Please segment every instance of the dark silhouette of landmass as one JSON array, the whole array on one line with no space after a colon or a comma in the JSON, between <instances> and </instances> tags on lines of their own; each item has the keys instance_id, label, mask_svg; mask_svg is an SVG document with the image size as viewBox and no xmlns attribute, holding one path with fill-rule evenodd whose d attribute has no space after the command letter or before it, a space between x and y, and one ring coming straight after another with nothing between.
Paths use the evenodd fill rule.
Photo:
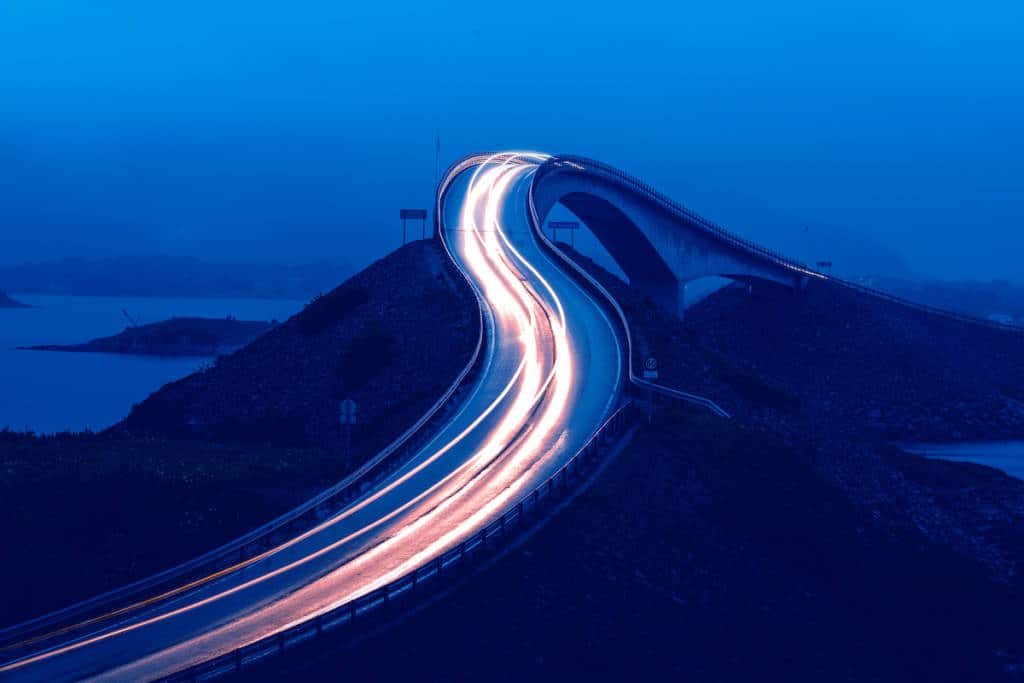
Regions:
<instances>
[{"instance_id":1,"label":"dark silhouette of landmass","mask_svg":"<svg viewBox=\"0 0 1024 683\"><path fill-rule=\"evenodd\" d=\"M195 258L153 255L111 258L99 260L73 259L15 265L0 265L0 280L9 289L16 291L64 295L203 298L208 297L241 298L308 298L317 292L328 290L354 271L350 266L325 261L294 265L267 263L214 263Z\"/></svg>"},{"instance_id":2,"label":"dark silhouette of landmass","mask_svg":"<svg viewBox=\"0 0 1024 683\"><path fill-rule=\"evenodd\" d=\"M895 439L1024 436L1024 336L937 317L832 286L810 287L799 295L773 285L726 288L689 310L685 322L667 314L593 263L578 257L613 292L628 313L639 357L657 356L661 382L709 395L735 415L725 421L664 402L585 493L508 555L455 588L452 594L369 639L318 642L263 667L266 680L332 681L338 670L390 680L675 680L900 681L1019 680L1024 664L1024 482L982 465L924 459L889 445Z\"/></svg>"},{"instance_id":3,"label":"dark silhouette of landmass","mask_svg":"<svg viewBox=\"0 0 1024 683\"><path fill-rule=\"evenodd\" d=\"M663 403L587 491L530 538L432 605L353 647L318 640L251 673L259 680L336 680L338 670L390 680L679 680L1014 680L1024 668L1024 483L985 466L930 460L900 452L893 440L1024 436L1024 336L938 317L825 284L798 293L770 286L728 287L693 307L681 322L581 258L613 291L628 313L638 354L658 357L661 382L710 396L731 410L733 420L719 420ZM464 365L476 335L474 299L433 242L405 246L310 305L304 311L207 370L165 387L138 406L122 424L103 435L43 438L0 433L0 518L10 519L8 548L34 547L40 537L74 539L72 544L48 544L46 553L13 552L4 560L13 621L161 569L257 525L352 469L338 454L337 399L351 395L361 406L353 460L358 464L413 422Z\"/></svg>"},{"instance_id":4,"label":"dark silhouette of landmass","mask_svg":"<svg viewBox=\"0 0 1024 683\"><path fill-rule=\"evenodd\" d=\"M20 302L12 298L4 292L0 290L0 309L5 308L33 308L34 306Z\"/></svg>"},{"instance_id":5,"label":"dark silhouette of landmass","mask_svg":"<svg viewBox=\"0 0 1024 683\"><path fill-rule=\"evenodd\" d=\"M248 345L195 374L168 385L137 406L123 423L103 433L42 436L0 430L0 515L9 534L0 551L7 591L0 621L2 627L144 577L220 545L268 521L343 478L401 434L441 396L468 361L479 335L473 293L434 241L415 242L385 257ZM350 459L342 455L337 403L342 396L358 401L360 423L352 430ZM64 539L40 552L22 552L20 548L39 547L38 538Z\"/></svg>"},{"instance_id":6,"label":"dark silhouette of landmass","mask_svg":"<svg viewBox=\"0 0 1024 683\"><path fill-rule=\"evenodd\" d=\"M18 348L26 350L72 352L90 352L171 357L182 356L214 356L230 352L247 344L274 326L273 322L251 321L240 321L233 318L216 319L189 317L176 317L165 321L126 328L119 334L73 345L38 345Z\"/></svg>"},{"instance_id":7,"label":"dark silhouette of landmass","mask_svg":"<svg viewBox=\"0 0 1024 683\"><path fill-rule=\"evenodd\" d=\"M987 318L1024 327L1024 286L1003 280L981 281L919 281L891 278L878 278L869 284L904 298L940 308L957 311L981 318Z\"/></svg>"}]
</instances>

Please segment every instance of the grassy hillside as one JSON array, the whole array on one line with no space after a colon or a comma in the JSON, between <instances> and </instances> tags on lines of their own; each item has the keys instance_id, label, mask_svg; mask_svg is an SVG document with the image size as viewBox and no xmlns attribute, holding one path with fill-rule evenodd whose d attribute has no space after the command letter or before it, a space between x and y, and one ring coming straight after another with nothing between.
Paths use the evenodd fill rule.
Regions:
<instances>
[{"instance_id":1,"label":"grassy hillside","mask_svg":"<svg viewBox=\"0 0 1024 683\"><path fill-rule=\"evenodd\" d=\"M300 447L317 447L337 451L340 447L339 402L350 397L358 403L359 423L353 431L354 460L359 461L378 451L394 435L413 423L448 386L466 362L478 336L476 308L471 293L434 242L415 242L375 263L334 290L315 298L305 309L236 353L222 358L203 371L162 388L133 409L116 431L135 435Z\"/></svg>"},{"instance_id":2,"label":"grassy hillside","mask_svg":"<svg viewBox=\"0 0 1024 683\"><path fill-rule=\"evenodd\" d=\"M1013 679L1004 669L1022 664L1024 629L1021 594L1008 585L989 581L983 568L909 528L894 530L858 507L807 463L807 455L776 436L727 422L663 408L585 493L523 545L439 602L376 637L348 649L325 648L317 661L282 661L260 673L267 679L333 680L339 671L384 680L458 681L491 680L628 680L945 681Z\"/></svg>"},{"instance_id":3,"label":"grassy hillside","mask_svg":"<svg viewBox=\"0 0 1024 683\"><path fill-rule=\"evenodd\" d=\"M586 493L519 549L438 603L374 639L313 662L284 661L265 675L328 680L339 670L389 679L413 677L423 680L538 680L783 680L900 681L1022 680L1024 674L1024 483L987 467L930 460L898 452L889 439L1021 434L1020 405L1011 387L1024 386L1024 338L929 316L823 285L800 294L774 287L725 289L691 310L685 323L661 311L613 277L587 264L618 297L630 316L639 356L656 355L664 382L714 397L736 414L732 421L710 419L663 404L635 441Z\"/></svg>"},{"instance_id":4,"label":"grassy hillside","mask_svg":"<svg viewBox=\"0 0 1024 683\"><path fill-rule=\"evenodd\" d=\"M8 624L118 586L194 556L262 524L337 481L409 427L449 385L468 360L478 334L473 296L433 242L418 242L392 253L245 347L203 371L161 389L135 409L123 424L101 435L61 435L44 437L0 431L0 524L7 535L0 549L5 588L0 624ZM338 396L353 396L360 405L360 423L353 433L353 458L343 459L337 425Z\"/></svg>"}]
</instances>

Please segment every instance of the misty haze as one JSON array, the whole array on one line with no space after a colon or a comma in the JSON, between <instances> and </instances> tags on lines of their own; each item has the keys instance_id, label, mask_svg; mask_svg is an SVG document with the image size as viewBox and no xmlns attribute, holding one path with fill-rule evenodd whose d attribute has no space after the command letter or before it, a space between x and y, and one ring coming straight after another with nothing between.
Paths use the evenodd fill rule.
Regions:
<instances>
[{"instance_id":1,"label":"misty haze","mask_svg":"<svg viewBox=\"0 0 1024 683\"><path fill-rule=\"evenodd\" d=\"M433 3L9 1L0 5L0 533L0 680L373 680L1024 681L1024 354L1024 6L1018 3L735 1L708 4L579 2Z\"/></svg>"}]
</instances>

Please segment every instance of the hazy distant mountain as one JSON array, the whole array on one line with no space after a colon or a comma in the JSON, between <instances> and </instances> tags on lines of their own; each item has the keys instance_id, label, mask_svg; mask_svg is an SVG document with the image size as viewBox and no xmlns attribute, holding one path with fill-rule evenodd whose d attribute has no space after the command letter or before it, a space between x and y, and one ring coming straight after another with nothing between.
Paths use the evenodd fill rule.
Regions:
<instances>
[{"instance_id":1,"label":"hazy distant mountain","mask_svg":"<svg viewBox=\"0 0 1024 683\"><path fill-rule=\"evenodd\" d=\"M0 290L0 308L29 308L32 307L28 305L13 299L4 292Z\"/></svg>"},{"instance_id":2,"label":"hazy distant mountain","mask_svg":"<svg viewBox=\"0 0 1024 683\"><path fill-rule=\"evenodd\" d=\"M234 297L307 298L319 292L330 290L352 273L352 267L347 264L330 263L325 261L300 265L287 265L264 263L213 263L194 258L153 255L124 257L99 260L71 259L40 263L0 266L0 280L9 291L98 296Z\"/></svg>"}]
</instances>

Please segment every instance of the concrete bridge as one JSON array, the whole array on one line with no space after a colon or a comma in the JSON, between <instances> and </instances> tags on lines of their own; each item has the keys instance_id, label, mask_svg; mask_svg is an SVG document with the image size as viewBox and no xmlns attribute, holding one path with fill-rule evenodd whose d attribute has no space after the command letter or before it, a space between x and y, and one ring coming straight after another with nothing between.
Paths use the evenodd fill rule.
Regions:
<instances>
[{"instance_id":1,"label":"concrete bridge","mask_svg":"<svg viewBox=\"0 0 1024 683\"><path fill-rule=\"evenodd\" d=\"M639 180L602 163L580 157L551 157L534 175L531 194L537 216L542 223L556 203L563 204L586 224L628 277L630 285L640 290L661 306L681 317L685 308L687 283L709 276L720 276L743 282L766 282L799 290L811 278L824 276L760 246L742 239L670 200Z\"/></svg>"}]
</instances>

